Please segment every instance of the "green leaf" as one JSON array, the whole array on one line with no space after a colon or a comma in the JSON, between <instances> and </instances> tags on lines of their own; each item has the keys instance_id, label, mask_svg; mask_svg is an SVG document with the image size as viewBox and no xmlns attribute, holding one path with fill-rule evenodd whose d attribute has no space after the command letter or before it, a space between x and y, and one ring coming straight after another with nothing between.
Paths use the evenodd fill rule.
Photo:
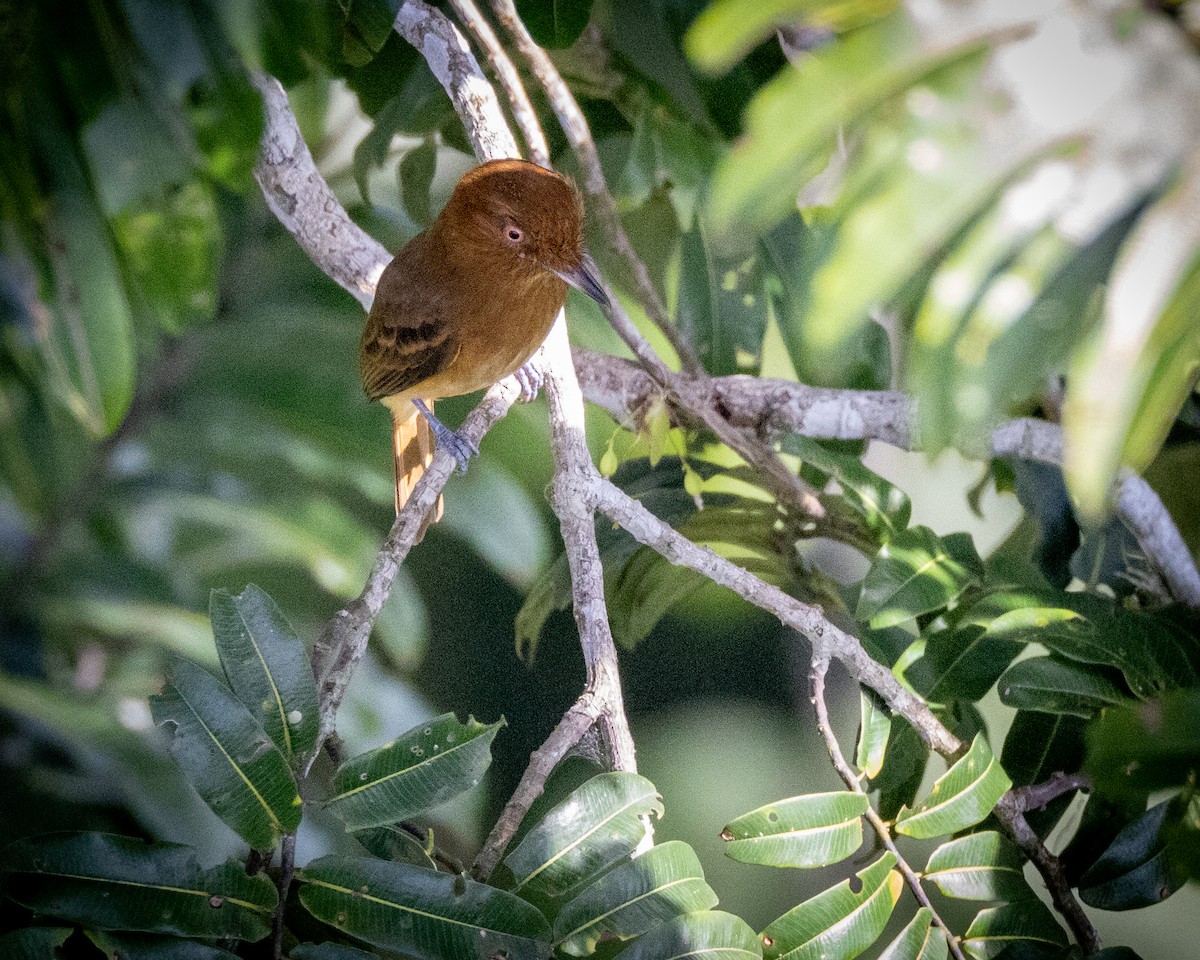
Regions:
<instances>
[{"instance_id":1,"label":"green leaf","mask_svg":"<svg viewBox=\"0 0 1200 960\"><path fill-rule=\"evenodd\" d=\"M403 862L429 869L437 869L437 865L431 855L433 844L432 830L428 830L424 842L420 837L406 829L402 824L368 828L354 832L355 837L369 852L384 860Z\"/></svg>"},{"instance_id":2,"label":"green leaf","mask_svg":"<svg viewBox=\"0 0 1200 960\"><path fill-rule=\"evenodd\" d=\"M379 947L430 960L452 957L494 956L501 953L513 960L550 957L549 924L537 909L514 895L477 882L464 875L458 877L405 864L327 855L297 871L300 903L317 918L342 932Z\"/></svg>"},{"instance_id":3,"label":"green leaf","mask_svg":"<svg viewBox=\"0 0 1200 960\"><path fill-rule=\"evenodd\" d=\"M988 815L1000 798L1011 787L1011 782L994 756L982 733L976 736L968 753L951 766L935 783L929 794L913 808L903 807L896 818L896 831L918 839L927 839L957 832L978 823Z\"/></svg>"},{"instance_id":4,"label":"green leaf","mask_svg":"<svg viewBox=\"0 0 1200 960\"><path fill-rule=\"evenodd\" d=\"M930 748L920 737L912 725L898 715L892 715L888 754L880 773L871 783L872 788L879 791L877 807L880 816L886 820L893 819L905 803L911 805L924 778L924 774L930 755Z\"/></svg>"},{"instance_id":5,"label":"green leaf","mask_svg":"<svg viewBox=\"0 0 1200 960\"><path fill-rule=\"evenodd\" d=\"M869 780L878 777L883 766L891 733L892 719L889 712L875 694L863 688L860 691L860 721L858 738L856 748L855 765Z\"/></svg>"},{"instance_id":6,"label":"green leaf","mask_svg":"<svg viewBox=\"0 0 1200 960\"><path fill-rule=\"evenodd\" d=\"M1011 944L1026 941L1062 948L1068 947L1068 940L1052 913L1039 899L1029 899L1020 903L985 909L976 916L962 940L963 951L973 960L992 960Z\"/></svg>"},{"instance_id":7,"label":"green leaf","mask_svg":"<svg viewBox=\"0 0 1200 960\"><path fill-rule=\"evenodd\" d=\"M722 832L726 855L737 861L779 867L816 867L835 863L854 853L862 844L862 818L869 806L867 795L843 791L799 796L760 807L731 821Z\"/></svg>"},{"instance_id":8,"label":"green leaf","mask_svg":"<svg viewBox=\"0 0 1200 960\"><path fill-rule=\"evenodd\" d=\"M1090 347L1078 358L1071 371L1063 411L1064 441L1064 471L1072 498L1083 517L1096 521L1108 513L1111 485L1123 461L1136 470L1144 469L1157 453L1184 400L1192 390L1200 363L1200 332L1193 320L1200 306L1200 226L1193 214L1200 200L1200 150L1194 149L1174 187L1143 215L1124 244L1106 290L1103 319Z\"/></svg>"},{"instance_id":9,"label":"green leaf","mask_svg":"<svg viewBox=\"0 0 1200 960\"><path fill-rule=\"evenodd\" d=\"M60 833L18 840L0 853L0 871L6 895L41 915L71 921L94 929L136 931L208 938L231 938L256 941L267 935L277 900L276 888L266 875L247 876L243 865L232 861L206 871L199 869L192 849L174 844L149 844L140 840L101 833Z\"/></svg>"},{"instance_id":10,"label":"green leaf","mask_svg":"<svg viewBox=\"0 0 1200 960\"><path fill-rule=\"evenodd\" d=\"M400 162L398 169L401 197L404 208L417 224L426 228L434 219L430 204L430 192L436 168L437 154L437 143L432 137L428 137L422 142L406 152Z\"/></svg>"},{"instance_id":11,"label":"green leaf","mask_svg":"<svg viewBox=\"0 0 1200 960\"><path fill-rule=\"evenodd\" d=\"M941 630L931 634L926 641L923 657L918 664L925 676L918 676L916 669L909 672L910 681L932 702L943 702L958 699L976 702L986 695L1015 657L1022 652L1023 646L1016 642L999 639L979 626L971 625L964 628Z\"/></svg>"},{"instance_id":12,"label":"green leaf","mask_svg":"<svg viewBox=\"0 0 1200 960\"><path fill-rule=\"evenodd\" d=\"M933 912L927 907L921 907L901 932L885 949L879 956L879 960L944 960L948 955L948 944L942 929L932 926Z\"/></svg>"},{"instance_id":13,"label":"green leaf","mask_svg":"<svg viewBox=\"0 0 1200 960\"><path fill-rule=\"evenodd\" d=\"M338 5L343 22L342 55L350 65L359 66L369 63L382 48L391 35L395 17L402 0L352 0Z\"/></svg>"},{"instance_id":14,"label":"green leaf","mask_svg":"<svg viewBox=\"0 0 1200 960\"><path fill-rule=\"evenodd\" d=\"M1190 829L1184 822L1188 802L1179 796L1156 805L1123 829L1079 881L1079 896L1084 903L1102 910L1130 910L1150 906L1168 898L1186 882L1190 871L1185 856L1181 856L1180 843Z\"/></svg>"},{"instance_id":15,"label":"green leaf","mask_svg":"<svg viewBox=\"0 0 1200 960\"><path fill-rule=\"evenodd\" d=\"M758 937L745 921L738 917L719 911L703 911L683 915L656 925L617 955L618 960L712 960L717 957L733 960L757 960L762 957L762 946Z\"/></svg>"},{"instance_id":16,"label":"green leaf","mask_svg":"<svg viewBox=\"0 0 1200 960\"><path fill-rule=\"evenodd\" d=\"M1105 707L1124 703L1128 698L1105 673L1098 669L1063 661L1055 657L1035 657L1018 662L1008 669L999 680L998 686L1001 702L1016 708L1077 716L1087 719L1094 716Z\"/></svg>"},{"instance_id":17,"label":"green leaf","mask_svg":"<svg viewBox=\"0 0 1200 960\"><path fill-rule=\"evenodd\" d=\"M974 580L974 575L950 553L943 541L925 526L918 526L900 532L883 546L863 581L855 616L876 629L895 625L946 606L958 597Z\"/></svg>"},{"instance_id":18,"label":"green leaf","mask_svg":"<svg viewBox=\"0 0 1200 960\"><path fill-rule=\"evenodd\" d=\"M164 936L133 934L115 934L88 930L87 938L111 960L236 960L237 955L214 945Z\"/></svg>"},{"instance_id":19,"label":"green leaf","mask_svg":"<svg viewBox=\"0 0 1200 960\"><path fill-rule=\"evenodd\" d=\"M1018 901L1034 895L1023 877L1025 859L1017 847L995 831L983 831L947 842L934 851L923 873L924 878L933 881L944 896L960 899Z\"/></svg>"},{"instance_id":20,"label":"green leaf","mask_svg":"<svg viewBox=\"0 0 1200 960\"><path fill-rule=\"evenodd\" d=\"M613 869L562 908L554 924L554 937L558 950L573 956L591 955L601 938L628 939L644 933L658 922L715 906L718 898L705 881L699 861L691 847L680 841L670 841L654 847L632 860Z\"/></svg>"},{"instance_id":21,"label":"green leaf","mask_svg":"<svg viewBox=\"0 0 1200 960\"><path fill-rule=\"evenodd\" d=\"M197 665L177 658L172 665L172 677L163 694L149 698L155 723L171 723L176 727L171 749L184 772L205 802L255 850L273 849L282 834L294 832L301 819L301 800L285 757L249 711L222 682Z\"/></svg>"},{"instance_id":22,"label":"green leaf","mask_svg":"<svg viewBox=\"0 0 1200 960\"><path fill-rule=\"evenodd\" d=\"M254 585L248 585L241 594L234 596L221 589L211 593L209 608L214 637L226 678L240 701L258 717L264 729L290 762L308 752L314 744L319 724L317 691L304 646L271 597Z\"/></svg>"},{"instance_id":23,"label":"green leaf","mask_svg":"<svg viewBox=\"0 0 1200 960\"><path fill-rule=\"evenodd\" d=\"M877 940L887 924L903 886L903 878L895 869L896 856L888 851L873 864L856 874L858 890L853 890L849 879L802 903L769 925L762 934L765 960L851 960Z\"/></svg>"},{"instance_id":24,"label":"green leaf","mask_svg":"<svg viewBox=\"0 0 1200 960\"><path fill-rule=\"evenodd\" d=\"M409 818L441 804L478 784L491 761L490 744L505 721L485 725L469 718L466 724L460 723L453 713L447 713L412 729L390 744L350 759L338 769L334 783L335 793L325 805L341 818L349 830L378 826Z\"/></svg>"},{"instance_id":25,"label":"green leaf","mask_svg":"<svg viewBox=\"0 0 1200 960\"><path fill-rule=\"evenodd\" d=\"M305 943L294 947L289 954L290 960L373 960L378 955L350 946L328 942L319 944Z\"/></svg>"},{"instance_id":26,"label":"green leaf","mask_svg":"<svg viewBox=\"0 0 1200 960\"><path fill-rule=\"evenodd\" d=\"M561 49L571 46L580 37L591 16L592 0L515 0L517 13L539 45L548 49Z\"/></svg>"},{"instance_id":27,"label":"green leaf","mask_svg":"<svg viewBox=\"0 0 1200 960\"><path fill-rule=\"evenodd\" d=\"M806 463L829 475L840 487L848 505L862 516L869 530L885 542L907 528L911 515L911 502L905 493L880 476L864 466L858 457L832 450L813 439L794 435L788 439L788 447Z\"/></svg>"},{"instance_id":28,"label":"green leaf","mask_svg":"<svg viewBox=\"0 0 1200 960\"><path fill-rule=\"evenodd\" d=\"M692 61L704 71L725 72L780 27L793 24L847 30L888 12L896 7L897 0L765 0L750 4L736 0L718 0L707 6L690 28L685 40L685 49Z\"/></svg>"},{"instance_id":29,"label":"green leaf","mask_svg":"<svg viewBox=\"0 0 1200 960\"><path fill-rule=\"evenodd\" d=\"M570 897L595 876L632 852L647 833L643 819L651 814L661 816L664 808L653 784L643 777L631 773L611 772L592 777L545 815L507 856L504 862L515 878L514 892L537 892L553 897Z\"/></svg>"},{"instance_id":30,"label":"green leaf","mask_svg":"<svg viewBox=\"0 0 1200 960\"><path fill-rule=\"evenodd\" d=\"M74 932L72 928L52 927L30 927L16 930L0 935L0 955L10 960L59 960L62 956L60 949L68 937Z\"/></svg>"},{"instance_id":31,"label":"green leaf","mask_svg":"<svg viewBox=\"0 0 1200 960\"><path fill-rule=\"evenodd\" d=\"M1200 690L1192 689L1168 692L1149 702L1107 710L1088 727L1085 768L1093 777L1098 788L1109 793L1142 795L1156 789L1181 785L1200 767Z\"/></svg>"}]
</instances>

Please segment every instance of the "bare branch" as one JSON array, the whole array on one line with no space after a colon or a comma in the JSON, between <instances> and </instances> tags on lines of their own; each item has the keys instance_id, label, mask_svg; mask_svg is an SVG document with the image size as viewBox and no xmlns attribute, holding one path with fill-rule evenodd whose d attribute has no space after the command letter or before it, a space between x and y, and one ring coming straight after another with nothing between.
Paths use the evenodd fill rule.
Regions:
<instances>
[{"instance_id":1,"label":"bare branch","mask_svg":"<svg viewBox=\"0 0 1200 960\"><path fill-rule=\"evenodd\" d=\"M283 937L285 925L284 915L290 888L294 879L296 837L294 833L284 834L281 842L280 859L281 877L279 887L279 898L272 925L272 960L281 960L283 953Z\"/></svg>"},{"instance_id":2,"label":"bare branch","mask_svg":"<svg viewBox=\"0 0 1200 960\"><path fill-rule=\"evenodd\" d=\"M858 776L845 758L832 727L829 715L825 689L825 683L829 660L818 658L813 660L811 675L814 705L818 729L825 741L833 766L850 791L867 796ZM896 857L898 868L919 904L931 911L933 924L941 929L951 955L957 960L966 960L959 942L933 905L923 887L920 878L897 848L889 828L869 802L865 816L884 847Z\"/></svg>"},{"instance_id":3,"label":"bare branch","mask_svg":"<svg viewBox=\"0 0 1200 960\"><path fill-rule=\"evenodd\" d=\"M1070 774L1057 772L1044 783L1012 788L1012 793L1019 809L1023 812L1043 809L1059 797L1079 791L1090 791L1093 786L1092 777L1083 773Z\"/></svg>"}]
</instances>

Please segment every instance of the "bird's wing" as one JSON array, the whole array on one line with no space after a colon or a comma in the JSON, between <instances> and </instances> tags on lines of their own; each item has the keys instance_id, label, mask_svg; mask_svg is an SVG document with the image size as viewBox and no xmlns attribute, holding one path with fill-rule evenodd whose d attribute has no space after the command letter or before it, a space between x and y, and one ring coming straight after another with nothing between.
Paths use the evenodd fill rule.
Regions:
<instances>
[{"instance_id":1,"label":"bird's wing","mask_svg":"<svg viewBox=\"0 0 1200 960\"><path fill-rule=\"evenodd\" d=\"M365 393L373 400L404 392L446 369L458 352L444 283L438 283L422 269L430 261L425 249L425 235L419 235L384 269L360 344L360 364Z\"/></svg>"}]
</instances>

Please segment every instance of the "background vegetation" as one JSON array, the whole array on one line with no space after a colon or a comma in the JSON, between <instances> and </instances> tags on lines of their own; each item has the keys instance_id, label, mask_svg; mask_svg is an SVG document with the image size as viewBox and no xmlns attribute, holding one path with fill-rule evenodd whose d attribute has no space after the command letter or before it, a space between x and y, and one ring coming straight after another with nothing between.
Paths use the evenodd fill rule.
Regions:
<instances>
[{"instance_id":1,"label":"background vegetation","mask_svg":"<svg viewBox=\"0 0 1200 960\"><path fill-rule=\"evenodd\" d=\"M1200 523L1195 477L1200 154L1195 4L930 3L696 0L525 1L516 6L583 106L621 221L674 323L710 375L776 377L834 389L904 390L918 400L916 456L879 444L783 437L786 462L823 493L830 520L810 529L726 449L659 401L617 417L591 406L589 442L602 471L685 534L825 611L916 691L964 742L988 745L1018 788L1066 772L1084 785L1031 814L1102 934L1150 959L1193 955L1200 657L1191 581ZM266 956L275 883L218 865L273 848L297 823L254 824L230 812L213 776L185 762L188 695L229 719L256 695L238 688L234 630L221 631L219 609L258 617L289 677L331 613L359 592L393 516L386 416L363 399L354 366L362 309L312 264L266 206L253 176L264 119L253 71L281 79L321 171L356 222L393 250L427 224L473 159L458 116L424 59L391 28L399 2L59 1L0 7L0 210L0 838L8 893L1 916L10 954L148 956L193 943L141 939L177 933L242 956ZM577 695L584 678L554 518L544 498L553 470L545 403L516 407L488 436L470 472L446 486L446 518L407 559L337 719L345 757L354 757L450 711L495 760L455 772L440 794L384 813L434 827L440 868L470 861L529 759ZM742 863L717 836L750 810L801 794L845 791L813 719L807 644L773 618L600 524L608 601L642 781L616 779L648 812L663 798L657 850L698 884L679 914L719 906L757 930L857 872L853 892L893 889L872 842L796 871ZM164 928L124 903L103 914L94 894L34 896L38 859L148 869L143 848L109 839L27 840L52 831L87 831L190 845L200 865L152 867L249 904L245 926ZM837 671L831 677L832 726L887 821L923 800L946 767ZM306 794L295 856L313 890L365 849L346 830L379 827L329 804L338 780L323 759ZM988 909L1037 920L1008 957L1064 956L1067 933L1026 899L1041 880L1027 867L1031 887L929 888L937 911L961 935ZM1146 476L1187 546L1181 558L1138 539L1109 493L1123 463ZM1022 414L1063 423L1062 467L993 456L995 429ZM591 249L622 302L663 357L679 359L649 318L628 265L593 222ZM285 942L388 943L338 919L338 905L294 902ZM515 936L540 945L563 905L539 891L503 900ZM901 843L918 871L951 833L995 836L986 814L1007 783L971 817ZM629 355L597 309L573 298L568 313L577 346ZM251 720L230 742L273 744L281 765L264 782L290 784L305 748ZM558 167L578 175L580 165L527 74ZM693 939L729 937L752 955L763 941L713 912ZM872 957L901 932L915 908L896 888L896 910ZM572 873L579 900L604 882L593 876L629 851ZM595 769L575 757L550 798L561 799ZM422 860L407 839L367 843L377 856ZM437 956L435 932L391 946ZM995 957L1008 943L978 934L970 955ZM1022 859L1006 847L984 864L997 876ZM452 423L473 406L469 398L445 404ZM839 807L822 829L861 821ZM554 825L549 800L530 820ZM519 863L496 886L520 886Z\"/></svg>"}]
</instances>

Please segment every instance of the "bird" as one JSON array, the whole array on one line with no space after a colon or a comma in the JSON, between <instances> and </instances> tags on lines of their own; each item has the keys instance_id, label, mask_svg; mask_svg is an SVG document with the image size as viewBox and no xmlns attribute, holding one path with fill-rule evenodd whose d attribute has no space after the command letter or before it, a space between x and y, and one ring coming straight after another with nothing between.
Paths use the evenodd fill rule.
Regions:
<instances>
[{"instance_id":1,"label":"bird","mask_svg":"<svg viewBox=\"0 0 1200 960\"><path fill-rule=\"evenodd\" d=\"M531 359L545 339L566 300L568 287L576 288L608 310L609 302L595 264L584 248L582 196L572 180L545 167L517 158L488 161L467 172L458 182L446 204L429 228L411 239L394 257L381 274L360 342L360 368L365 396L387 408L392 418L396 513L400 512L416 484L431 463L436 443L445 446L465 474L469 457L479 451L467 438L445 426L433 413L434 401L484 389L515 372L523 400L532 400L541 384L541 374ZM419 531L441 518L444 506L440 497Z\"/></svg>"}]
</instances>

